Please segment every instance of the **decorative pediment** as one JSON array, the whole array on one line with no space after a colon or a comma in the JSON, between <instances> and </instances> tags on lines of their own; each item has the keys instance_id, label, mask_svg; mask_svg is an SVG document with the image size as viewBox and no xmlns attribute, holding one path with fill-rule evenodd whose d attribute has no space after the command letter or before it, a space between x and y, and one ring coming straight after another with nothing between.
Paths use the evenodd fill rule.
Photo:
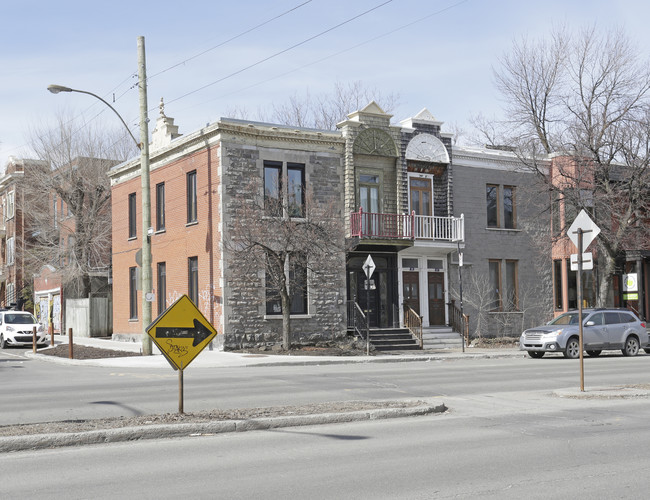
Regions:
<instances>
[{"instance_id":1,"label":"decorative pediment","mask_svg":"<svg viewBox=\"0 0 650 500\"><path fill-rule=\"evenodd\" d=\"M382 156L397 157L397 148L394 141L388 133L380 129L373 128L369 128L360 133L355 140L353 150L354 154L361 154Z\"/></svg>"},{"instance_id":2,"label":"decorative pediment","mask_svg":"<svg viewBox=\"0 0 650 500\"><path fill-rule=\"evenodd\" d=\"M406 150L406 159L423 162L449 164L450 162L448 153L446 148L440 139L430 134L418 134L409 143Z\"/></svg>"}]
</instances>

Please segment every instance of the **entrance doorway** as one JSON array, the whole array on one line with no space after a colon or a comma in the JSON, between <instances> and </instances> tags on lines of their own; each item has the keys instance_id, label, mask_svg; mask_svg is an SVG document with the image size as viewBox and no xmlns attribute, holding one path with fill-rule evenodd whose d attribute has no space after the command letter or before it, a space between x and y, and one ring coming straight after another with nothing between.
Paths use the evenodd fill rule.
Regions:
<instances>
[{"instance_id":1,"label":"entrance doorway","mask_svg":"<svg viewBox=\"0 0 650 500\"><path fill-rule=\"evenodd\" d=\"M397 284L395 264L395 257L389 254L372 254L373 261L375 262L376 268L370 280L367 280L362 266L368 254L364 253L363 256L349 258L347 269L348 273L348 296L351 300L355 300L363 311L368 313L370 326L374 328L391 328L395 326L395 319L399 317L397 306ZM368 284L370 289L365 289Z\"/></svg>"},{"instance_id":2,"label":"entrance doorway","mask_svg":"<svg viewBox=\"0 0 650 500\"><path fill-rule=\"evenodd\" d=\"M429 317L429 322L430 326L442 326L446 324L445 317L444 283L444 272L428 272L428 295Z\"/></svg>"}]
</instances>

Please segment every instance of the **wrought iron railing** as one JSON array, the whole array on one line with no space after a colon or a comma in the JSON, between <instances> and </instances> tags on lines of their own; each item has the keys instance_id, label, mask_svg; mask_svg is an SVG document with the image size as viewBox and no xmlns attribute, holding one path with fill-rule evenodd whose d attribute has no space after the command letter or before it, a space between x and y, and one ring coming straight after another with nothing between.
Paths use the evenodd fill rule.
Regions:
<instances>
[{"instance_id":1,"label":"wrought iron railing","mask_svg":"<svg viewBox=\"0 0 650 500\"><path fill-rule=\"evenodd\" d=\"M404 320L405 327L408 328L412 335L418 339L421 350L423 347L423 337L422 318L410 307L405 305Z\"/></svg>"},{"instance_id":2,"label":"wrought iron railing","mask_svg":"<svg viewBox=\"0 0 650 500\"><path fill-rule=\"evenodd\" d=\"M449 308L449 313L450 325L454 330L460 334L462 338L465 345L469 345L469 315L462 313L460 309L455 305L455 301L452 299L450 303L448 304Z\"/></svg>"},{"instance_id":3,"label":"wrought iron railing","mask_svg":"<svg viewBox=\"0 0 650 500\"><path fill-rule=\"evenodd\" d=\"M347 325L349 330L353 330L355 334L364 340L367 340L368 333L368 325L366 316L360 306L356 301L347 301L348 310L347 319Z\"/></svg>"}]
</instances>

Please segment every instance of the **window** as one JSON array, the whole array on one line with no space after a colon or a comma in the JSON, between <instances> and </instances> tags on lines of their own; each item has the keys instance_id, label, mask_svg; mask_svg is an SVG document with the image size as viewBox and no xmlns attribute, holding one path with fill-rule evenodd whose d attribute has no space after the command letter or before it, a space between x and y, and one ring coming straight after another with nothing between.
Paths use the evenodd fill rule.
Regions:
<instances>
[{"instance_id":1,"label":"window","mask_svg":"<svg viewBox=\"0 0 650 500\"><path fill-rule=\"evenodd\" d=\"M411 177L410 180L410 209L417 215L432 216L432 207L431 202L432 194L431 179L424 179Z\"/></svg>"},{"instance_id":2,"label":"window","mask_svg":"<svg viewBox=\"0 0 650 500\"><path fill-rule=\"evenodd\" d=\"M6 198L6 217L7 219L11 219L14 217L15 213L15 191L11 191L7 193Z\"/></svg>"},{"instance_id":3,"label":"window","mask_svg":"<svg viewBox=\"0 0 650 500\"><path fill-rule=\"evenodd\" d=\"M158 315L159 315L166 310L166 262L159 262L157 265L157 299Z\"/></svg>"},{"instance_id":4,"label":"window","mask_svg":"<svg viewBox=\"0 0 650 500\"><path fill-rule=\"evenodd\" d=\"M137 282L138 278L137 267L130 267L129 270L129 318L133 320L138 318L137 295L138 284Z\"/></svg>"},{"instance_id":5,"label":"window","mask_svg":"<svg viewBox=\"0 0 650 500\"><path fill-rule=\"evenodd\" d=\"M361 174L359 177L359 204L364 213L380 213L380 202L379 195L380 179L378 175L373 175Z\"/></svg>"},{"instance_id":6,"label":"window","mask_svg":"<svg viewBox=\"0 0 650 500\"><path fill-rule=\"evenodd\" d=\"M560 214L560 198L561 200L560 193L556 192L553 192L552 197L552 204L551 208L552 212L552 234L555 238L560 235L562 231L561 219Z\"/></svg>"},{"instance_id":7,"label":"window","mask_svg":"<svg viewBox=\"0 0 650 500\"><path fill-rule=\"evenodd\" d=\"M156 231L161 231L165 230L165 186L164 182L156 185Z\"/></svg>"},{"instance_id":8,"label":"window","mask_svg":"<svg viewBox=\"0 0 650 500\"><path fill-rule=\"evenodd\" d=\"M489 309L493 311L501 311L501 260L489 260L489 274L490 296Z\"/></svg>"},{"instance_id":9,"label":"window","mask_svg":"<svg viewBox=\"0 0 650 500\"><path fill-rule=\"evenodd\" d=\"M67 245L65 254L67 263L69 264L73 262L74 262L75 255L74 248L75 242L76 240L74 235L68 235Z\"/></svg>"},{"instance_id":10,"label":"window","mask_svg":"<svg viewBox=\"0 0 650 500\"><path fill-rule=\"evenodd\" d=\"M304 165L288 163L287 165L288 201L288 211L289 217L304 217Z\"/></svg>"},{"instance_id":11,"label":"window","mask_svg":"<svg viewBox=\"0 0 650 500\"><path fill-rule=\"evenodd\" d=\"M285 273L289 276L289 292L291 303L290 314L300 315L308 313L307 276L307 268L302 260L291 258L285 269ZM282 315L282 310L281 297L277 288L271 283L272 279L267 279L266 288L266 315Z\"/></svg>"},{"instance_id":12,"label":"window","mask_svg":"<svg viewBox=\"0 0 650 500\"><path fill-rule=\"evenodd\" d=\"M8 282L6 286L6 305L10 305L15 303L16 299L15 294L15 285L14 283L10 283Z\"/></svg>"},{"instance_id":13,"label":"window","mask_svg":"<svg viewBox=\"0 0 650 500\"><path fill-rule=\"evenodd\" d=\"M502 188L498 185L488 184L486 187L487 228L493 228L516 229L516 198L515 194L516 188L513 186L503 186Z\"/></svg>"},{"instance_id":14,"label":"window","mask_svg":"<svg viewBox=\"0 0 650 500\"><path fill-rule=\"evenodd\" d=\"M188 258L188 294L189 298L193 301L196 306L198 306L198 257L194 256Z\"/></svg>"},{"instance_id":15,"label":"window","mask_svg":"<svg viewBox=\"0 0 650 500\"><path fill-rule=\"evenodd\" d=\"M562 269L562 260L553 260L553 272L554 294L554 306L556 310L563 310L563 292Z\"/></svg>"},{"instance_id":16,"label":"window","mask_svg":"<svg viewBox=\"0 0 650 500\"><path fill-rule=\"evenodd\" d=\"M287 163L285 172L282 162L272 161L264 161L264 208L267 215L273 217L280 217L284 216L293 217L305 217L305 165L296 163Z\"/></svg>"},{"instance_id":17,"label":"window","mask_svg":"<svg viewBox=\"0 0 650 500\"><path fill-rule=\"evenodd\" d=\"M576 275L578 274L570 269L570 259L565 259L565 263L567 279L567 286L568 310L577 309L578 305L577 298L577 280Z\"/></svg>"},{"instance_id":18,"label":"window","mask_svg":"<svg viewBox=\"0 0 650 500\"><path fill-rule=\"evenodd\" d=\"M509 229L516 229L516 215L515 192L515 187L511 186L504 186L503 191L504 222L504 228Z\"/></svg>"},{"instance_id":19,"label":"window","mask_svg":"<svg viewBox=\"0 0 650 500\"><path fill-rule=\"evenodd\" d=\"M404 268L411 269L415 269L419 268L419 260L416 258L403 258L402 261L402 267Z\"/></svg>"},{"instance_id":20,"label":"window","mask_svg":"<svg viewBox=\"0 0 650 500\"><path fill-rule=\"evenodd\" d=\"M499 191L499 187L495 185L487 185L486 188L487 221L487 227L499 227L499 205L498 201Z\"/></svg>"},{"instance_id":21,"label":"window","mask_svg":"<svg viewBox=\"0 0 650 500\"><path fill-rule=\"evenodd\" d=\"M505 311L515 311L519 310L518 297L518 261L514 260L506 260L505 279Z\"/></svg>"},{"instance_id":22,"label":"window","mask_svg":"<svg viewBox=\"0 0 650 500\"><path fill-rule=\"evenodd\" d=\"M270 216L282 216L281 195L281 174L282 164L279 162L264 161L264 208L266 213Z\"/></svg>"},{"instance_id":23,"label":"window","mask_svg":"<svg viewBox=\"0 0 650 500\"><path fill-rule=\"evenodd\" d=\"M187 183L187 224L197 222L197 174L196 170L187 174L186 185Z\"/></svg>"},{"instance_id":24,"label":"window","mask_svg":"<svg viewBox=\"0 0 650 500\"><path fill-rule=\"evenodd\" d=\"M137 220L136 222L137 214L136 197L136 193L131 193L128 197L128 238L137 238Z\"/></svg>"},{"instance_id":25,"label":"window","mask_svg":"<svg viewBox=\"0 0 650 500\"><path fill-rule=\"evenodd\" d=\"M54 228L58 228L58 213L57 196L55 193L53 196L53 224Z\"/></svg>"},{"instance_id":26,"label":"window","mask_svg":"<svg viewBox=\"0 0 650 500\"><path fill-rule=\"evenodd\" d=\"M6 264L9 265L13 265L15 262L15 237L9 237L11 238L7 238L6 251Z\"/></svg>"}]
</instances>

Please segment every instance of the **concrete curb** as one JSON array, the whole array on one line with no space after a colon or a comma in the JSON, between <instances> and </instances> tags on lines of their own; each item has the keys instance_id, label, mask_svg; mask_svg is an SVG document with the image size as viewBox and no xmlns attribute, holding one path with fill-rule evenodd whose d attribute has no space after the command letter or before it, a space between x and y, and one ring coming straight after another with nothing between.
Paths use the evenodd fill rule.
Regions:
<instances>
[{"instance_id":1,"label":"concrete curb","mask_svg":"<svg viewBox=\"0 0 650 500\"><path fill-rule=\"evenodd\" d=\"M448 408L443 404L435 406L428 405L406 408L391 408L340 413L332 413L264 418L245 420L217 421L201 423L164 424L138 427L130 427L71 433L42 434L32 435L0 437L0 453L84 445L122 442L149 439L158 439L207 435L231 432L242 432L280 428L360 421L410 417L445 412Z\"/></svg>"},{"instance_id":2,"label":"concrete curb","mask_svg":"<svg viewBox=\"0 0 650 500\"><path fill-rule=\"evenodd\" d=\"M553 391L553 395L561 398L574 399L621 399L644 398L650 397L650 389L646 389L632 386L619 386L617 387L595 387L586 389L581 392L579 388L571 389L561 389Z\"/></svg>"}]
</instances>

